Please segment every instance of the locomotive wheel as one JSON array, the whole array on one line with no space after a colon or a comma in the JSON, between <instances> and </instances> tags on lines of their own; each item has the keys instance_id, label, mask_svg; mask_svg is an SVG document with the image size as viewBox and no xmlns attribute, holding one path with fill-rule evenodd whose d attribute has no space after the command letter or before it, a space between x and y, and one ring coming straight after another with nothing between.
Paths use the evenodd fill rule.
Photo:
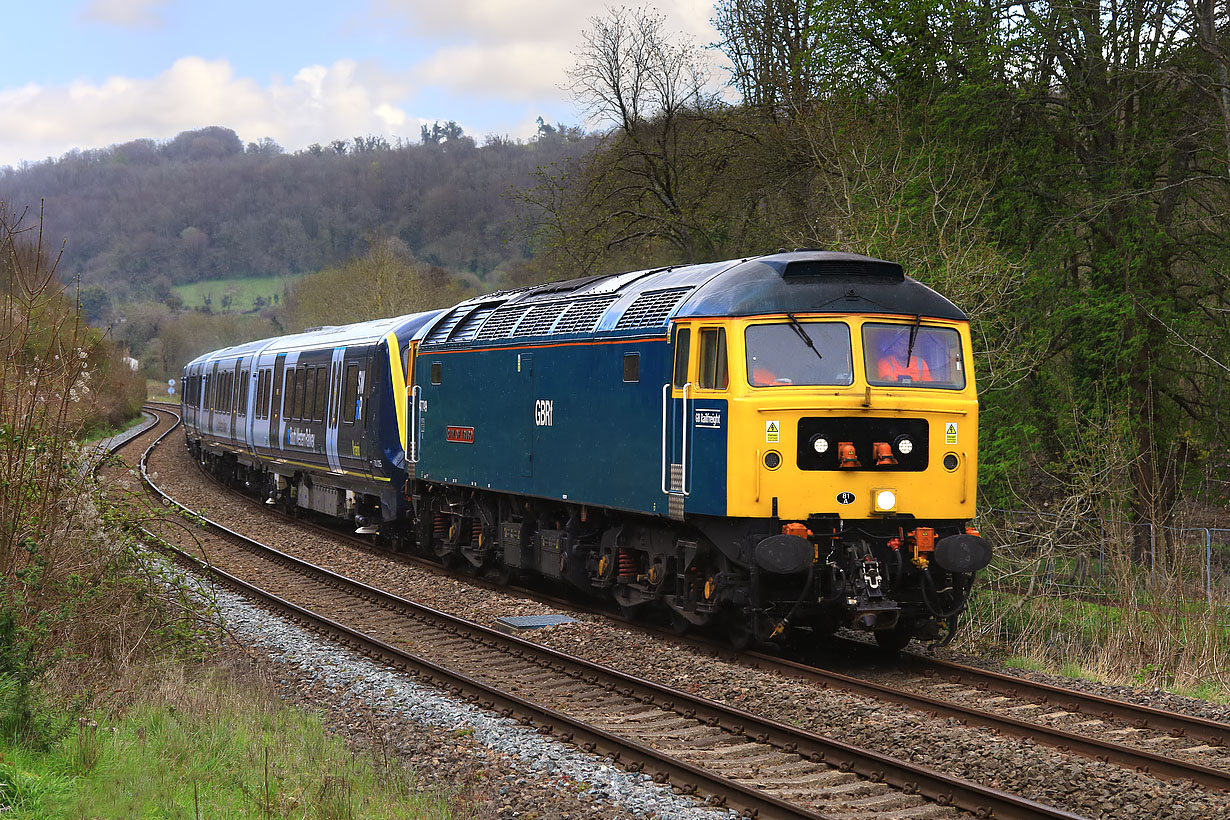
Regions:
<instances>
[{"instance_id":1,"label":"locomotive wheel","mask_svg":"<svg viewBox=\"0 0 1230 820\"><path fill-rule=\"evenodd\" d=\"M731 609L724 620L726 635L733 648L743 650L764 644L772 633L772 625L768 618L759 613L752 613L745 609Z\"/></svg>"},{"instance_id":2,"label":"locomotive wheel","mask_svg":"<svg viewBox=\"0 0 1230 820\"><path fill-rule=\"evenodd\" d=\"M497 563L488 567L486 571L486 575L487 579L501 586L507 585L512 579L513 575L513 569L502 563Z\"/></svg>"},{"instance_id":3,"label":"locomotive wheel","mask_svg":"<svg viewBox=\"0 0 1230 820\"><path fill-rule=\"evenodd\" d=\"M675 634L681 636L685 635L691 628L692 624L677 610L672 607L668 608L669 628Z\"/></svg>"},{"instance_id":4,"label":"locomotive wheel","mask_svg":"<svg viewBox=\"0 0 1230 820\"><path fill-rule=\"evenodd\" d=\"M914 636L913 629L899 624L891 629L874 631L875 639L879 647L887 653L896 654L906 647Z\"/></svg>"}]
</instances>

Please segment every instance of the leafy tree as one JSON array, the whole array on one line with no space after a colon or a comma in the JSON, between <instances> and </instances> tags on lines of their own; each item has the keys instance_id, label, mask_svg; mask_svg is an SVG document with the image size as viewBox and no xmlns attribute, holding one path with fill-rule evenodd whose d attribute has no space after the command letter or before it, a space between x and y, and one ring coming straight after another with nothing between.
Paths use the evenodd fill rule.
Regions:
<instances>
[{"instance_id":1,"label":"leafy tree","mask_svg":"<svg viewBox=\"0 0 1230 820\"><path fill-rule=\"evenodd\" d=\"M325 270L297 281L289 287L280 309L286 330L298 331L308 327L350 323L381 317L389 317L448 306L474 293L442 268L416 262L402 242L389 239L372 240L368 253L337 268ZM337 299L339 293L347 293L347 299Z\"/></svg>"},{"instance_id":2,"label":"leafy tree","mask_svg":"<svg viewBox=\"0 0 1230 820\"><path fill-rule=\"evenodd\" d=\"M110 298L106 290L98 286L90 286L81 289L78 295L78 302L82 313L88 322L95 325L104 320L111 307Z\"/></svg>"}]
</instances>

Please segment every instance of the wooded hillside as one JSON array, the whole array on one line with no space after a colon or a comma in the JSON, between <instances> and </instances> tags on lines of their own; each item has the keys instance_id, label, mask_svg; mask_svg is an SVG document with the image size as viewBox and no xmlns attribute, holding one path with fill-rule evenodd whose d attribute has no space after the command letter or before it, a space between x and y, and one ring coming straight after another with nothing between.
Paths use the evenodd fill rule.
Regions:
<instances>
[{"instance_id":1,"label":"wooded hillside","mask_svg":"<svg viewBox=\"0 0 1230 820\"><path fill-rule=\"evenodd\" d=\"M517 240L517 211L508 190L529 185L535 169L583 151L588 143L574 130L544 126L538 139L526 144L493 138L480 145L452 123L425 131L422 143L391 145L380 137L358 137L288 155L270 140L244 145L233 131L218 126L186 132L165 143L139 140L99 150L81 151L18 169L0 168L0 197L16 210L29 206L35 215L45 199L46 236L69 238L58 270L65 279L80 275L83 287L104 287L112 303L141 299L166 300L173 285L218 278L314 272L364 254L373 238L399 238L420 261L484 277L501 264L524 257L527 251Z\"/></svg>"}]
</instances>

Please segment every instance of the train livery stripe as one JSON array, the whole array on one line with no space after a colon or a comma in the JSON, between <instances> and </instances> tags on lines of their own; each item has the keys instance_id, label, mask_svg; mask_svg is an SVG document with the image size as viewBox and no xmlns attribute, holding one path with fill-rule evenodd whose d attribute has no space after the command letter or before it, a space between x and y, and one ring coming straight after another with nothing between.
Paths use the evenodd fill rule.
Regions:
<instances>
[{"instance_id":1,"label":"train livery stripe","mask_svg":"<svg viewBox=\"0 0 1230 820\"><path fill-rule=\"evenodd\" d=\"M397 425L403 453L407 453L406 405L407 400L405 375L402 368L402 362L397 338L395 332L389 332L385 338L388 351L393 392L397 418Z\"/></svg>"}]
</instances>

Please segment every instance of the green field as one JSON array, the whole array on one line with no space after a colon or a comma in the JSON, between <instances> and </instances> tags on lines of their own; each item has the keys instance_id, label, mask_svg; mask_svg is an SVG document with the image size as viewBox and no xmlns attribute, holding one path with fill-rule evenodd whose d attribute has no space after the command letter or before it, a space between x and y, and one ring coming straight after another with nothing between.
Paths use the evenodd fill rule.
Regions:
<instances>
[{"instance_id":1,"label":"green field","mask_svg":"<svg viewBox=\"0 0 1230 820\"><path fill-rule=\"evenodd\" d=\"M197 308L205 305L208 299L212 310L216 312L230 311L241 312L253 309L257 298L262 297L271 304L275 296L280 300L287 285L299 276L274 276L269 277L236 277L203 281L186 285L176 286L173 290L183 301L185 308ZM222 302L230 297L226 307Z\"/></svg>"}]
</instances>

